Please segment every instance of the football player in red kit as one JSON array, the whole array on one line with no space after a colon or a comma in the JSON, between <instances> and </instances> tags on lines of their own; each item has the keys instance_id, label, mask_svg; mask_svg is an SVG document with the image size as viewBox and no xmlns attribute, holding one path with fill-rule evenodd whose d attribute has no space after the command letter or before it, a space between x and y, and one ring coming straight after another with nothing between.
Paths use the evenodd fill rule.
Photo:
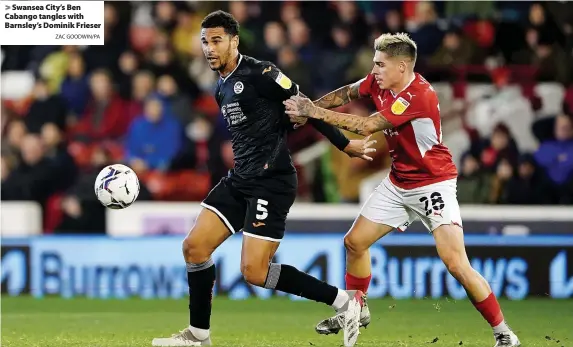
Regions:
<instances>
[{"instance_id":1,"label":"football player in red kit","mask_svg":"<svg viewBox=\"0 0 573 347\"><path fill-rule=\"evenodd\" d=\"M418 217L434 237L438 254L451 275L462 284L474 306L492 327L497 347L520 346L519 340L506 323L499 304L488 283L471 265L465 250L461 216L456 194L457 170L447 146L443 145L438 97L431 85L420 75L414 72L417 53L416 44L407 34L382 34L375 43L374 67L369 75L356 83L343 87L322 97L314 103L309 99L297 96L285 101L287 112L293 122L304 122L304 118L315 118L352 132L366 136L379 131L383 131L389 147L392 163L389 176L375 189L344 239L347 259L346 285L348 289L357 289L366 293L371 279L371 263L369 248L376 241L395 229L402 232ZM359 98L370 98L375 104L378 111L369 117L364 117L327 110ZM329 318L319 323L316 328L317 332L324 334L336 333L341 329L337 319ZM361 325L366 326L370 321L370 314L366 305L361 316Z\"/></svg>"}]
</instances>

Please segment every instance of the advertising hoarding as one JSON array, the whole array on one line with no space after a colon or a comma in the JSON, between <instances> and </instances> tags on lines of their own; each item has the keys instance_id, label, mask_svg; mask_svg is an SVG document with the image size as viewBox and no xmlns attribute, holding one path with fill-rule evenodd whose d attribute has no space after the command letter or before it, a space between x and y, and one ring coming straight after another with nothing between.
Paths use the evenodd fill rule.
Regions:
<instances>
[{"instance_id":1,"label":"advertising hoarding","mask_svg":"<svg viewBox=\"0 0 573 347\"><path fill-rule=\"evenodd\" d=\"M85 296L95 298L181 298L187 295L186 269L181 252L181 237L172 236L136 238L80 237L54 236L2 240L2 292L11 295L31 294L36 297L56 295L66 297ZM467 250L473 267L486 278L497 296L518 300L531 296L547 296L553 298L573 298L573 236L507 236L467 235L466 240ZM391 296L398 299L431 297L438 298L447 296L457 299L465 298L465 291L447 271L437 256L432 237L428 235L390 235L371 248L372 264L372 280L369 292L370 298ZM284 239L273 261L292 265L338 287L344 287L345 256L341 234L293 234ZM213 255L217 268L215 295L226 295L236 299L254 296L263 298L281 294L245 284L240 271L240 257L241 237L237 235L226 241Z\"/></svg>"}]
</instances>

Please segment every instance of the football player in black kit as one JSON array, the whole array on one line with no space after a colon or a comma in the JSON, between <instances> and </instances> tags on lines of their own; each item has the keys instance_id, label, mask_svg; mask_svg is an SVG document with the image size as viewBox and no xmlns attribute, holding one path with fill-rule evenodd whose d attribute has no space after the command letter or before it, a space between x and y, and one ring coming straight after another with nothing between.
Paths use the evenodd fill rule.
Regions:
<instances>
[{"instance_id":1,"label":"football player in black kit","mask_svg":"<svg viewBox=\"0 0 573 347\"><path fill-rule=\"evenodd\" d=\"M344 346L352 346L357 341L362 292L340 290L289 265L270 263L283 237L288 211L296 199L297 177L286 143L288 132L294 128L285 112L283 101L299 93L298 86L271 63L257 60L239 53L239 25L231 15L222 11L216 11L205 17L202 23L201 37L203 50L211 69L219 72L220 76L215 95L232 137L232 144L235 157L235 167L212 190L201 204L203 208L191 230L183 242L183 252L188 272L190 325L170 338L153 339L153 346L180 346L211 345L210 332L210 321L213 287L216 275L215 265L211 257L214 250L232 234L243 230L241 270L246 281L251 284L296 295L332 306L344 322ZM367 153L375 150L368 147L374 142L367 139L350 141L334 127L318 121L311 124L327 137L333 144L350 155L368 159Z\"/></svg>"}]
</instances>

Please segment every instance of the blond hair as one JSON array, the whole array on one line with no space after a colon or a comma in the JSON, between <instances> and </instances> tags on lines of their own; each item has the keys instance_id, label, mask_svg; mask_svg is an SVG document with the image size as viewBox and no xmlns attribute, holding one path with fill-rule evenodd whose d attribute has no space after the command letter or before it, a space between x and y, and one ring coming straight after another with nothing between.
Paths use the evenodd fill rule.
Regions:
<instances>
[{"instance_id":1,"label":"blond hair","mask_svg":"<svg viewBox=\"0 0 573 347\"><path fill-rule=\"evenodd\" d=\"M417 46L415 42L405 33L399 33L393 34L387 33L383 34L376 39L374 46L375 50L386 53L390 57L404 56L410 58L415 63L417 56Z\"/></svg>"}]
</instances>

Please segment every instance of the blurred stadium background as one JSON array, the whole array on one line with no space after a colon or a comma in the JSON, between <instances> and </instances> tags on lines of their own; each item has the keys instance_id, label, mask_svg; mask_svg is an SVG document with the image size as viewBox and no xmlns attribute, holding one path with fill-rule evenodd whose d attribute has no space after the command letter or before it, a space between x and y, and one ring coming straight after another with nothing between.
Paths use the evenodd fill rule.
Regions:
<instances>
[{"instance_id":1,"label":"blurred stadium background","mask_svg":"<svg viewBox=\"0 0 573 347\"><path fill-rule=\"evenodd\" d=\"M444 138L459 169L458 193L470 259L476 268L489 280L496 294L505 300L517 331L529 337L530 346L573 346L573 289L573 6L572 2L459 1L263 2L124 2L105 2L105 46L1 46L1 196L3 340L7 346L85 346L84 342L105 346L147 346L149 337L170 332L186 324L186 278L179 244L199 211L199 202L234 163L229 136L211 92L218 78L206 65L199 41L201 17L215 9L229 10L241 24L240 52L275 63L309 95L315 98L366 75L370 71L374 38L385 32L409 32L419 45L417 70L432 82L440 97ZM363 345L390 346L392 340L415 346L440 338L444 345L457 345L464 334L474 340L462 342L469 346L490 345L491 336L470 306L451 303L466 296L437 258L431 238L418 222L403 235L391 235L372 248L374 271L370 295L382 318L361 337ZM372 163L346 158L310 127L303 127L288 138L301 181L297 202L291 211L286 238L276 257L343 287L344 257L342 238L360 209L360 204L387 173L390 162L383 135L377 134L378 150ZM335 341L313 336L312 323L328 312L306 306L308 317L297 317L298 310L276 300L271 308L219 298L214 325L230 320L239 322L224 333L223 345L241 346L256 333L249 323L273 321L273 310L283 312L288 323L274 333L285 342L318 345ZM105 211L93 193L93 181L102 166L119 161L133 167L143 183L138 202L124 211ZM240 237L235 237L215 253L219 272L215 294L237 299L255 295L264 298L277 294L246 286L239 273ZM29 300L20 295L102 298L172 298L184 301L112 302ZM366 102L349 104L344 111L367 116L374 108ZM84 330L77 317L84 317L93 330ZM260 343L277 344L269 336L260 338ZM250 310L248 318L237 316L240 310ZM464 321L460 333L450 327ZM387 314L392 314L393 325L389 329ZM118 327L131 320L131 329Z\"/></svg>"}]
</instances>

